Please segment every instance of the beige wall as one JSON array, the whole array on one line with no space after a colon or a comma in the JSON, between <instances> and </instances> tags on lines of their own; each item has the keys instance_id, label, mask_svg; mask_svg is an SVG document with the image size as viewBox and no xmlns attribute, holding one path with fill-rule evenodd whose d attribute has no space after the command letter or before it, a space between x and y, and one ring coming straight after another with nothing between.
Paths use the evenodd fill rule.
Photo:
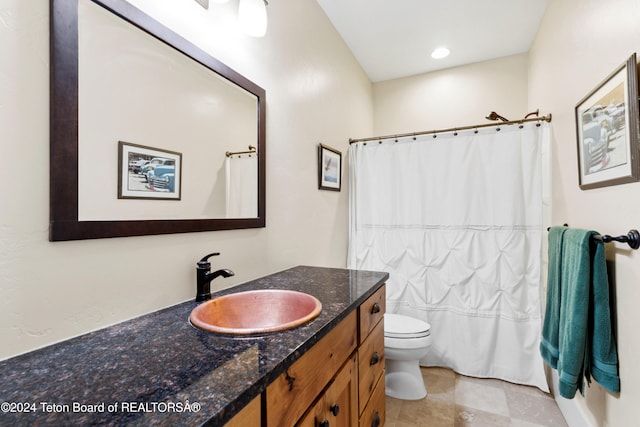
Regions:
<instances>
[{"instance_id":1,"label":"beige wall","mask_svg":"<svg viewBox=\"0 0 640 427\"><path fill-rule=\"evenodd\" d=\"M252 39L237 33L233 24L237 2L211 6L208 13L190 1L130 0L136 5L266 89L268 102L267 123L267 229L55 243L48 242L48 7L46 1L0 0L0 134L2 145L0 237L0 358L4 358L192 298L195 285L194 264L198 257L214 249L223 253L215 265L235 269L237 276L214 284L221 288L300 263L343 267L346 253L347 194L316 191L316 143L324 142L345 152L348 138L480 123L491 109L509 118L517 118L534 109L553 114L553 221L615 234L640 227L640 183L583 191L578 186L573 108L577 102L633 52L640 50L640 5L632 0L552 0L529 56L520 55L400 80L371 84L314 1L282 0L268 4L270 27L265 39ZM635 408L640 400L640 369L636 362L640 347L637 331L640 320L640 253L610 244L607 258L615 262L613 279L617 296L617 333L622 391L619 396L606 393L595 383L587 392L586 400L578 397L569 403L583 410L595 425L625 427L636 419Z\"/></svg>"},{"instance_id":2,"label":"beige wall","mask_svg":"<svg viewBox=\"0 0 640 427\"><path fill-rule=\"evenodd\" d=\"M345 163L348 138L372 131L372 85L314 0L281 0L268 4L269 30L265 38L255 39L239 34L235 26L237 0L203 10L195 1L153 0L131 0L134 4L267 90L267 227L262 229L50 243L48 239L49 115L48 1L0 0L0 138L4 161L0 173L0 199L0 359L8 357L195 297L195 262L206 253L219 250L223 255L213 260L215 267L229 267L237 273L233 279L216 279L214 288L222 288L298 264L344 267L346 263L347 231L347 201L346 180L340 193L317 190L316 146L321 142L343 151Z\"/></svg>"},{"instance_id":3,"label":"beige wall","mask_svg":"<svg viewBox=\"0 0 640 427\"><path fill-rule=\"evenodd\" d=\"M485 118L492 110L511 120L523 118L527 113L527 54L521 54L493 60L400 79L386 81L374 84L374 127L375 135L385 135L439 129L489 122Z\"/></svg>"},{"instance_id":4,"label":"beige wall","mask_svg":"<svg viewBox=\"0 0 640 427\"><path fill-rule=\"evenodd\" d=\"M553 191L553 223L558 224L567 223L572 226L593 229L610 234L625 234L630 228L640 228L640 183L636 183L583 191L578 186L577 156L574 111L575 105L633 53L640 51L640 3L633 0L613 0L605 2L594 0L556 0L550 2L529 57L529 104L553 113L554 144L552 153ZM626 245L609 244L607 258L612 262L614 287L617 298L617 339L620 363L621 393L617 395L608 394L597 383L587 390L586 399L578 397L570 403L585 411L587 418L597 425L623 427L637 423L637 408L640 401L640 367L637 362L640 352L639 326L640 322L640 252L630 251Z\"/></svg>"}]
</instances>

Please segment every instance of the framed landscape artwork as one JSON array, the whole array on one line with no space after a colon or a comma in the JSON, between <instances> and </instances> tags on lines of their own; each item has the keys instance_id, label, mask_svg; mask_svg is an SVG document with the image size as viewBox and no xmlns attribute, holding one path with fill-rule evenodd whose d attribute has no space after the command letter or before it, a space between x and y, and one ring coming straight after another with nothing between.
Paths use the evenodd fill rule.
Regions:
<instances>
[{"instance_id":1,"label":"framed landscape artwork","mask_svg":"<svg viewBox=\"0 0 640 427\"><path fill-rule=\"evenodd\" d=\"M342 156L341 152L324 144L319 144L318 151L318 188L324 190L337 191L341 191L341 177L342 163L341 165Z\"/></svg>"}]
</instances>

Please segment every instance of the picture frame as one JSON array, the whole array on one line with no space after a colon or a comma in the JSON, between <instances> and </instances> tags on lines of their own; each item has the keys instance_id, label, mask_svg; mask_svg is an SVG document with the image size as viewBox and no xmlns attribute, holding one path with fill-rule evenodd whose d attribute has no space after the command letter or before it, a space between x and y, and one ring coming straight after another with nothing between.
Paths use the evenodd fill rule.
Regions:
<instances>
[{"instance_id":1,"label":"picture frame","mask_svg":"<svg viewBox=\"0 0 640 427\"><path fill-rule=\"evenodd\" d=\"M639 131L638 124L638 83L636 53L633 54L575 106L578 159L579 187L584 190L633 182L640 180L638 146Z\"/></svg>"},{"instance_id":2,"label":"picture frame","mask_svg":"<svg viewBox=\"0 0 640 427\"><path fill-rule=\"evenodd\" d=\"M342 153L335 149L324 144L319 144L318 149L318 189L322 190L337 191L341 191L342 161Z\"/></svg>"},{"instance_id":3,"label":"picture frame","mask_svg":"<svg viewBox=\"0 0 640 427\"><path fill-rule=\"evenodd\" d=\"M135 144L123 141L118 141L118 199L181 200L182 154L177 152Z\"/></svg>"}]
</instances>

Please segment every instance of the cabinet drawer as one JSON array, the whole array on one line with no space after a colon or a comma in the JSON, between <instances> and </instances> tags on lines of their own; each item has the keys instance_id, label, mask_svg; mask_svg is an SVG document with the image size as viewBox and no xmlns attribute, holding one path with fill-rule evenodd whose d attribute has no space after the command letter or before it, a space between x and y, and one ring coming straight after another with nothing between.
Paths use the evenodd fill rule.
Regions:
<instances>
[{"instance_id":1,"label":"cabinet drawer","mask_svg":"<svg viewBox=\"0 0 640 427\"><path fill-rule=\"evenodd\" d=\"M386 309L386 295L385 293L386 285L384 285L379 289L362 304L359 307L359 343L362 343L377 324L383 317Z\"/></svg>"},{"instance_id":2,"label":"cabinet drawer","mask_svg":"<svg viewBox=\"0 0 640 427\"><path fill-rule=\"evenodd\" d=\"M357 322L356 311L353 311L338 325L315 345L272 383L266 389L267 415L267 427L293 426L302 416L348 358L356 347L357 337Z\"/></svg>"},{"instance_id":3,"label":"cabinet drawer","mask_svg":"<svg viewBox=\"0 0 640 427\"><path fill-rule=\"evenodd\" d=\"M384 376L382 376L375 387L370 400L360 418L359 427L375 427L384 426L386 417L385 404L385 383Z\"/></svg>"},{"instance_id":4,"label":"cabinet drawer","mask_svg":"<svg viewBox=\"0 0 640 427\"><path fill-rule=\"evenodd\" d=\"M385 364L384 351L384 321L380 321L359 348L358 353L359 398L360 406L360 414L364 411L366 404L381 376L383 376Z\"/></svg>"}]
</instances>

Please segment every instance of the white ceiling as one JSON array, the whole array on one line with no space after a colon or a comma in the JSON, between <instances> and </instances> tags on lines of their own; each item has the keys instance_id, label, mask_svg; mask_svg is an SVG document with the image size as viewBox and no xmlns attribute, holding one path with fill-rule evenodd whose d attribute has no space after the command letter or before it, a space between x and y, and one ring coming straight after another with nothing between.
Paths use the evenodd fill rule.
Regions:
<instances>
[{"instance_id":1,"label":"white ceiling","mask_svg":"<svg viewBox=\"0 0 640 427\"><path fill-rule=\"evenodd\" d=\"M369 77L374 82L409 76L451 67L528 52L547 5L547 0L316 0L351 50ZM447 58L438 60L431 59L431 52L439 46L445 46L452 52Z\"/></svg>"}]
</instances>

